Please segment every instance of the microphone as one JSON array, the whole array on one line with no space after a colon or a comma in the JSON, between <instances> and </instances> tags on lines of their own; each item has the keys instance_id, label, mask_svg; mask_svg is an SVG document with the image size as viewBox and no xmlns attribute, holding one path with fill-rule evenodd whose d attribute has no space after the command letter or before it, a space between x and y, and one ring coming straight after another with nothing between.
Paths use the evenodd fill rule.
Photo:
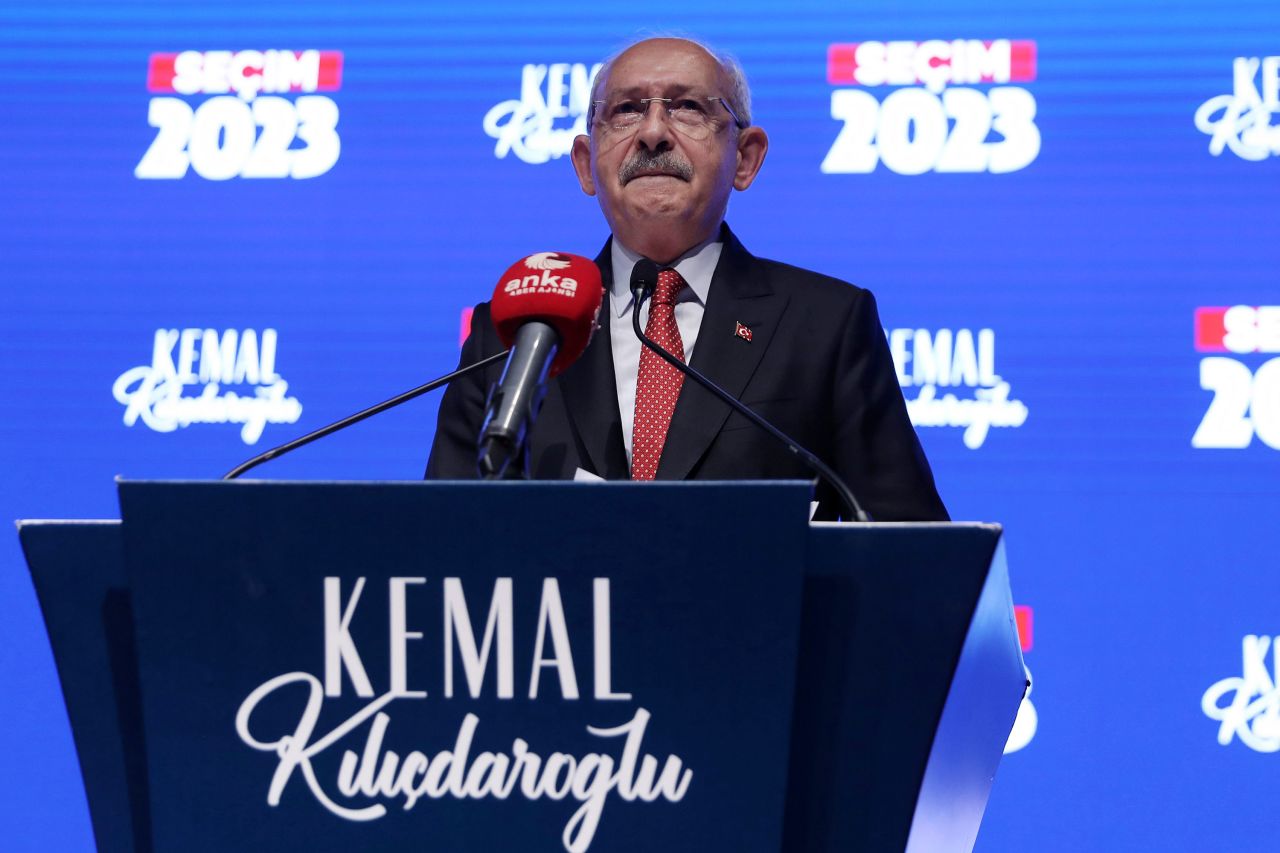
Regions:
<instances>
[{"instance_id":1,"label":"microphone","mask_svg":"<svg viewBox=\"0 0 1280 853\"><path fill-rule=\"evenodd\" d=\"M523 460L516 473L522 476L527 473L525 436L536 417L544 395L546 380L564 371L583 354L593 334L604 292L599 270L592 260L566 253L540 252L519 260L508 269L496 287L490 305L492 321L504 346L510 347L510 355L501 378L491 391L479 439L478 469L482 479L504 478L512 460L520 455Z\"/></svg>"},{"instance_id":2,"label":"microphone","mask_svg":"<svg viewBox=\"0 0 1280 853\"><path fill-rule=\"evenodd\" d=\"M388 409L392 408L494 363L507 356L508 352L504 351L485 358L354 414L320 428L279 446L270 449L242 463L224 475L223 480L235 479L255 467Z\"/></svg>"},{"instance_id":3,"label":"microphone","mask_svg":"<svg viewBox=\"0 0 1280 853\"><path fill-rule=\"evenodd\" d=\"M860 505L852 491L839 475L816 455L803 447L704 375L667 351L643 333L639 321L640 308L644 299L652 295L660 269L656 263L643 257L633 268L630 283L633 300L632 323L634 332L642 344L685 375L690 377L721 400L782 443L833 487L850 513L849 517L866 523L872 519Z\"/></svg>"}]
</instances>

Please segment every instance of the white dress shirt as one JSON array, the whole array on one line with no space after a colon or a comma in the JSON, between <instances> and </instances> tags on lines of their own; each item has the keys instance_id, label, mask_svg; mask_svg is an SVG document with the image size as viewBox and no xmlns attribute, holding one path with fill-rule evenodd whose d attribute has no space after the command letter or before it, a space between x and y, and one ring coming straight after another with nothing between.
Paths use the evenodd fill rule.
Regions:
<instances>
[{"instance_id":1,"label":"white dress shirt","mask_svg":"<svg viewBox=\"0 0 1280 853\"><path fill-rule=\"evenodd\" d=\"M619 410L628 464L631 460L637 375L642 345L634 334L631 316L633 299L630 289L630 278L633 267L642 257L624 246L615 237L612 241L611 257L613 274L609 314L611 344ZM694 247L668 266L678 271L688 286L678 293L674 310L683 345L686 364L691 360L702 320L712 278L723 247L722 241L711 241ZM642 330L647 323L650 302L646 301L641 309L640 322Z\"/></svg>"}]
</instances>

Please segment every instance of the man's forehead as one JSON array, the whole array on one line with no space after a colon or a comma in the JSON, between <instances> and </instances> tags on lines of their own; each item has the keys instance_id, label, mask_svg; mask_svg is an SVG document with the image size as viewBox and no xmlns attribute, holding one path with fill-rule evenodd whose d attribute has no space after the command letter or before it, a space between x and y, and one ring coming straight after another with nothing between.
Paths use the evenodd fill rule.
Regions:
<instances>
[{"instance_id":1,"label":"man's forehead","mask_svg":"<svg viewBox=\"0 0 1280 853\"><path fill-rule=\"evenodd\" d=\"M679 96L694 93L702 93L710 91L713 87L704 83L692 83L673 81L661 81L641 82L630 85L614 85L611 79L606 81L605 94L627 98L654 95L661 97Z\"/></svg>"},{"instance_id":2,"label":"man's forehead","mask_svg":"<svg viewBox=\"0 0 1280 853\"><path fill-rule=\"evenodd\" d=\"M615 58L605 70L602 91L622 95L654 94L669 95L695 90L706 90L720 88L724 74L719 61L704 48L696 43L679 39L655 39L636 44Z\"/></svg>"}]
</instances>

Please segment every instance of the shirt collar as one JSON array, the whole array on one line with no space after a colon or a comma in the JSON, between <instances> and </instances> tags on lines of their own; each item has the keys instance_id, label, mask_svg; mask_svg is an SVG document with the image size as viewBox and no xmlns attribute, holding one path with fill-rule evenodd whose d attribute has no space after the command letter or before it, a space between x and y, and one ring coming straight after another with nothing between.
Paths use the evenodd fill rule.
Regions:
<instances>
[{"instance_id":1,"label":"shirt collar","mask_svg":"<svg viewBox=\"0 0 1280 853\"><path fill-rule=\"evenodd\" d=\"M676 301L687 301L689 291L705 307L712 278L724 246L718 231L715 237L690 249L668 266L677 270L688 286L688 290L681 293L683 298ZM630 309L633 297L629 287L632 269L642 257L622 244L615 236L611 243L612 282L611 295L611 306L617 317L621 317Z\"/></svg>"}]
</instances>

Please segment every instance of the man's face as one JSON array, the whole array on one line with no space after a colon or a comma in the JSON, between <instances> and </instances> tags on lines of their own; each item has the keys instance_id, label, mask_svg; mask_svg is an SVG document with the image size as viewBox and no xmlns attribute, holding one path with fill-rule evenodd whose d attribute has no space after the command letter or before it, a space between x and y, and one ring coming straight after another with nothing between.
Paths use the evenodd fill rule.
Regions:
<instances>
[{"instance_id":1,"label":"man's face","mask_svg":"<svg viewBox=\"0 0 1280 853\"><path fill-rule=\"evenodd\" d=\"M649 105L640 122L622 132L601 119L604 108L598 105L590 137L580 136L574 143L573 162L584 191L598 197L602 211L616 237L626 246L663 264L715 234L724 215L731 189L750 186L768 143L759 127L739 133L727 109L715 102L705 105L713 120L712 131L703 138L696 138L670 119L661 103ZM730 84L717 61L698 45L678 39L654 39L634 45L613 62L597 90L597 99L612 102L620 98L690 98L727 97Z\"/></svg>"}]
</instances>

